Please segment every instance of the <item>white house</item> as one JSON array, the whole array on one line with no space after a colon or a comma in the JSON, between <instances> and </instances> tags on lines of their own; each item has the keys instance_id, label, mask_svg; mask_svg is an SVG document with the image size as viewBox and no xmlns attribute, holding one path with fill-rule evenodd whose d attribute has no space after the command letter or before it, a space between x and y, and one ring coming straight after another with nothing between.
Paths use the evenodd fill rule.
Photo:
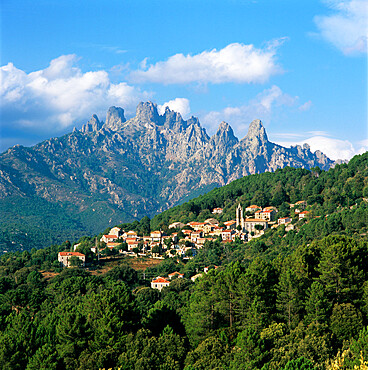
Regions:
<instances>
[{"instance_id":1,"label":"white house","mask_svg":"<svg viewBox=\"0 0 368 370\"><path fill-rule=\"evenodd\" d=\"M160 276L155 279L151 281L151 288L154 289L159 289L157 290L161 291L163 287L169 286L170 282L170 281Z\"/></svg>"},{"instance_id":2,"label":"white house","mask_svg":"<svg viewBox=\"0 0 368 370\"><path fill-rule=\"evenodd\" d=\"M250 218L244 220L244 228L249 232L255 232L259 231L254 227L257 225L262 225L264 230L268 228L268 224L265 220L261 219L254 219Z\"/></svg>"},{"instance_id":3,"label":"white house","mask_svg":"<svg viewBox=\"0 0 368 370\"><path fill-rule=\"evenodd\" d=\"M59 252L58 255L58 260L63 267L70 267L70 260L72 257L76 257L82 261L82 264L80 265L84 266L85 264L85 255L81 253L77 252Z\"/></svg>"},{"instance_id":4,"label":"white house","mask_svg":"<svg viewBox=\"0 0 368 370\"><path fill-rule=\"evenodd\" d=\"M111 229L109 233L109 235L114 235L118 238L123 234L121 229L117 227L115 227Z\"/></svg>"}]
</instances>

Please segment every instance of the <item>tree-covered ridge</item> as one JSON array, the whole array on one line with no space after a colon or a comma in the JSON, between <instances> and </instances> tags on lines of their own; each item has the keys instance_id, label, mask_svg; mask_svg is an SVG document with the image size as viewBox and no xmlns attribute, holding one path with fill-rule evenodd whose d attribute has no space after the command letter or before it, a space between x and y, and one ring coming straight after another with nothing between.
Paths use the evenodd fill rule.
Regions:
<instances>
[{"instance_id":1,"label":"tree-covered ridge","mask_svg":"<svg viewBox=\"0 0 368 370\"><path fill-rule=\"evenodd\" d=\"M308 204L313 207L313 216L325 216L345 207L349 207L364 202L363 198L368 198L368 151L367 153L353 157L348 164L340 164L327 171L321 171L318 167L310 170L298 168L286 168L278 170L273 173L265 173L246 176L223 187L217 188L186 203L168 210L154 217L151 222L152 229L156 229L162 226L167 225L175 221L189 222L195 220L201 221L209 217L213 208L220 207L225 208L219 220L226 220L234 218L236 205L240 202L244 208L254 203L262 207L273 205L279 208L281 218L289 206L288 203L294 203L301 200L306 200Z\"/></svg>"},{"instance_id":2,"label":"tree-covered ridge","mask_svg":"<svg viewBox=\"0 0 368 370\"><path fill-rule=\"evenodd\" d=\"M266 231L264 235L245 244L237 240L233 243L222 243L218 240L208 241L193 259L168 258L158 265L137 273L125 260L106 273L75 268L60 270L57 260L57 253L71 247L69 242L45 249L5 254L0 260L0 367L6 369L97 369L101 368L142 369L342 369L364 368L363 362L368 362L368 218L367 187L367 154L355 158L347 165L341 165L327 172L287 169L268 174L253 176L209 193L208 200L227 195L229 200L201 207L207 198L203 196L163 214L159 222L146 218L123 227L145 234L157 225L184 219L180 212L187 207L199 220L215 206L224 206L223 220L234 218L236 205L240 201L243 206L252 203L256 192L269 193L267 202L272 202L278 187L286 193L276 204L281 214L288 203L303 199L308 201L309 217L295 223L295 229L287 232L283 225ZM150 280L176 271L183 273L185 277L176 279L160 291L150 288ZM81 247L87 250L95 241L94 237L80 239ZM203 274L193 283L189 278L198 273ZM260 187L254 185L255 179L259 179ZM210 268L207 274L203 272L204 267ZM311 201L315 195L320 201Z\"/></svg>"}]
</instances>

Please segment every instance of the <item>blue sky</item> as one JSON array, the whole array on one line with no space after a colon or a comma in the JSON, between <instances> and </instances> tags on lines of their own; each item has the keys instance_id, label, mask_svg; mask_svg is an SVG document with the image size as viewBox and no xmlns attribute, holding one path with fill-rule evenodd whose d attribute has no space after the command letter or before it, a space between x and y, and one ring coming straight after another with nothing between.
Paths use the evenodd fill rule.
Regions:
<instances>
[{"instance_id":1,"label":"blue sky","mask_svg":"<svg viewBox=\"0 0 368 370\"><path fill-rule=\"evenodd\" d=\"M49 137L61 135L81 126L95 113L103 120L109 105L124 107L128 118L133 116L138 102L148 100L156 102L161 110L167 105L187 118L192 115L197 116L210 135L214 133L222 119L230 124L239 138L245 137L250 122L257 117L263 121L270 140L286 146L308 142L313 150L320 149L333 159L344 158L368 150L367 97L367 50L368 4L366 0L336 1L268 1L226 0L113 1L1 0L1 152L14 144L31 145Z\"/></svg>"}]
</instances>

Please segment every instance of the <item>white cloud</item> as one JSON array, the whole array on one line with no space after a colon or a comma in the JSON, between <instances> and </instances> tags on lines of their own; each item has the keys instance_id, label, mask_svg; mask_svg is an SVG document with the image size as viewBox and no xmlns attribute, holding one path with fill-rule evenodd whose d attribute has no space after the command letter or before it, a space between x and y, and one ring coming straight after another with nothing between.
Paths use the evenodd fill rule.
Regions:
<instances>
[{"instance_id":1,"label":"white cloud","mask_svg":"<svg viewBox=\"0 0 368 370\"><path fill-rule=\"evenodd\" d=\"M368 150L368 142L362 142L360 147L357 151L351 142L347 140L343 140L325 136L321 133L322 134L310 137L305 136L306 138L302 140L301 139L290 141L280 141L276 140L278 144L286 147L290 147L292 145L302 145L305 143L309 144L312 152L319 150L328 156L331 160L344 159L351 159L354 155L363 153Z\"/></svg>"},{"instance_id":2,"label":"white cloud","mask_svg":"<svg viewBox=\"0 0 368 370\"><path fill-rule=\"evenodd\" d=\"M313 105L311 101L310 100L306 102L298 107L298 110L302 111L306 111L310 109L312 106Z\"/></svg>"},{"instance_id":3,"label":"white cloud","mask_svg":"<svg viewBox=\"0 0 368 370\"><path fill-rule=\"evenodd\" d=\"M87 72L83 73L77 65L78 58L74 55L64 55L51 61L48 68L34 72L27 73L17 68L11 63L0 68L1 85L0 90L2 122L9 127L32 127L39 130L54 132L64 129L77 123L96 113L103 119L108 107L112 105L122 106L129 113L134 113L138 101L150 99L150 94L142 91L124 82L116 84L112 83L106 71Z\"/></svg>"},{"instance_id":4,"label":"white cloud","mask_svg":"<svg viewBox=\"0 0 368 370\"><path fill-rule=\"evenodd\" d=\"M326 154L329 158L334 160L341 159L349 159L354 156L356 152L351 142L347 140L343 140L322 136L313 136L303 141L309 144L312 152L319 150ZM299 142L300 146L303 142Z\"/></svg>"},{"instance_id":5,"label":"white cloud","mask_svg":"<svg viewBox=\"0 0 368 370\"><path fill-rule=\"evenodd\" d=\"M266 81L273 75L282 72L282 68L276 64L276 51L278 46L282 43L284 39L280 39L273 42L263 49L258 49L251 45L246 45L238 43L230 44L222 49L218 50L204 51L200 54L192 55L175 54L167 59L148 66L145 59L141 64L140 69L132 72L130 78L136 82L150 82L166 84L185 84L194 82L201 83L211 83L215 84L231 82L240 83L262 83Z\"/></svg>"},{"instance_id":6,"label":"white cloud","mask_svg":"<svg viewBox=\"0 0 368 370\"><path fill-rule=\"evenodd\" d=\"M262 121L269 121L271 117L273 109L277 107L287 106L291 107L297 104L299 98L291 96L283 92L279 87L274 85L270 88L265 90L256 96L254 99L243 105L238 107L228 107L220 111L213 111L201 117L201 121L211 134L213 132L217 129L219 123L223 120L230 123L236 133L242 138L247 132L249 124L253 119L258 118L262 119Z\"/></svg>"},{"instance_id":7,"label":"white cloud","mask_svg":"<svg viewBox=\"0 0 368 370\"><path fill-rule=\"evenodd\" d=\"M188 99L184 98L176 98L176 99L166 102L162 105L158 105L158 110L161 115L163 115L165 111L165 108L168 107L172 110L176 112L179 112L184 119L186 119L189 115L191 111L190 108L190 104Z\"/></svg>"},{"instance_id":8,"label":"white cloud","mask_svg":"<svg viewBox=\"0 0 368 370\"><path fill-rule=\"evenodd\" d=\"M368 27L368 2L365 0L330 0L325 2L333 11L332 15L316 16L314 19L322 37L347 55L363 53L367 53Z\"/></svg>"}]
</instances>

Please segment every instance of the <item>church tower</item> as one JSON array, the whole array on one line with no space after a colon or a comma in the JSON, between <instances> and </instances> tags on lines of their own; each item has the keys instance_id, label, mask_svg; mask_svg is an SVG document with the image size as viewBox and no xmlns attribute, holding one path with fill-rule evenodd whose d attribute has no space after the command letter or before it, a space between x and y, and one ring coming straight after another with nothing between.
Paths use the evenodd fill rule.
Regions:
<instances>
[{"instance_id":1,"label":"church tower","mask_svg":"<svg viewBox=\"0 0 368 370\"><path fill-rule=\"evenodd\" d=\"M236 210L236 226L238 227L240 224L242 230L244 229L244 225L243 210L239 202L237 209Z\"/></svg>"}]
</instances>

